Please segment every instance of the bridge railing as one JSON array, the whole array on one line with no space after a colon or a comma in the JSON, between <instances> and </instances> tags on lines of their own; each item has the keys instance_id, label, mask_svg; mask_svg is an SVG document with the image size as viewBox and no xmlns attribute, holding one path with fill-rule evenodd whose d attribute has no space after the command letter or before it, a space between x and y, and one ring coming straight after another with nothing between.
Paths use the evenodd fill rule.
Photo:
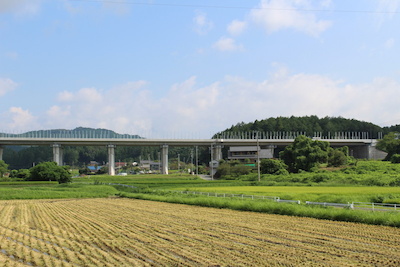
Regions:
<instances>
[{"instance_id":1,"label":"bridge railing","mask_svg":"<svg viewBox=\"0 0 400 267\"><path fill-rule=\"evenodd\" d=\"M0 133L0 138L27 138L50 139L62 139L66 138L71 139L144 139L138 135L122 134L102 132L91 131L83 132L73 132L67 131L63 132L41 131L35 131L33 132L29 132L20 134L10 133Z\"/></svg>"},{"instance_id":2,"label":"bridge railing","mask_svg":"<svg viewBox=\"0 0 400 267\"><path fill-rule=\"evenodd\" d=\"M254 139L252 140L261 139L275 139L280 140L284 139L288 140L292 140L302 135L318 140L331 139L357 140L374 139L383 139L383 133L377 133L372 136L369 132L335 132L329 133L315 132L311 133L303 132L293 132L275 131L271 132L255 131L245 131L243 132L222 132L214 135L212 139ZM56 139L61 138L78 139L143 139L145 138L138 135L124 134L120 134L110 131L86 130L88 131L50 130L43 130L39 131L35 131L17 134L15 133L10 133L0 132L0 138L27 138ZM175 136L171 139L189 139L187 138L180 138ZM195 140L200 138L191 138Z\"/></svg>"},{"instance_id":3,"label":"bridge railing","mask_svg":"<svg viewBox=\"0 0 400 267\"><path fill-rule=\"evenodd\" d=\"M251 131L249 132L222 132L215 135L214 138L219 139L294 139L302 135L315 139L347 139L354 140L377 139L382 139L384 134L380 132L372 135L368 132L327 132L329 133L317 132L310 133L304 132L274 132Z\"/></svg>"}]
</instances>

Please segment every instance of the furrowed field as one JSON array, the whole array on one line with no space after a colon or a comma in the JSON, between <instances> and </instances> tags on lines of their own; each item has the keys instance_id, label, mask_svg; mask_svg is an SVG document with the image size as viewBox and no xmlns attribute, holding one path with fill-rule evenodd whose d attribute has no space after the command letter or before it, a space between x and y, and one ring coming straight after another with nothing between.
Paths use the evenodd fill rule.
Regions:
<instances>
[{"instance_id":1,"label":"furrowed field","mask_svg":"<svg viewBox=\"0 0 400 267\"><path fill-rule=\"evenodd\" d=\"M112 198L94 198L88 199L18 200L0 200L0 266L214 266L299 266L400 266L399 244L400 236L400 229L391 227L364 225L352 223L245 212L130 199Z\"/></svg>"}]
</instances>

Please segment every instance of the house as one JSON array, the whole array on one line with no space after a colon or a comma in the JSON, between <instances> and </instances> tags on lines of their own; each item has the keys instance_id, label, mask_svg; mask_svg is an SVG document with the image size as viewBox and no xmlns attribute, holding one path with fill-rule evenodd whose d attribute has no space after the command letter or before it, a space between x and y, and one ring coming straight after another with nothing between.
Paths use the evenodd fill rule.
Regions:
<instances>
[{"instance_id":1,"label":"house","mask_svg":"<svg viewBox=\"0 0 400 267\"><path fill-rule=\"evenodd\" d=\"M160 162L156 162L151 160L141 160L139 165L141 169L144 169L152 171L157 171L161 170L161 164Z\"/></svg>"},{"instance_id":2,"label":"house","mask_svg":"<svg viewBox=\"0 0 400 267\"><path fill-rule=\"evenodd\" d=\"M250 162L255 162L257 159L257 146L233 146L229 148L228 155L228 159L231 160L236 160L243 161L250 160ZM259 158L262 159L269 158L273 158L274 151L274 147L272 146L268 146L262 147L263 146L259 147Z\"/></svg>"},{"instance_id":3,"label":"house","mask_svg":"<svg viewBox=\"0 0 400 267\"><path fill-rule=\"evenodd\" d=\"M96 166L98 165L94 166L87 166L87 168L88 168L90 172L94 173L98 171L103 167L101 166Z\"/></svg>"},{"instance_id":4,"label":"house","mask_svg":"<svg viewBox=\"0 0 400 267\"><path fill-rule=\"evenodd\" d=\"M127 163L125 162L115 162L115 168L117 169L127 166Z\"/></svg>"}]
</instances>

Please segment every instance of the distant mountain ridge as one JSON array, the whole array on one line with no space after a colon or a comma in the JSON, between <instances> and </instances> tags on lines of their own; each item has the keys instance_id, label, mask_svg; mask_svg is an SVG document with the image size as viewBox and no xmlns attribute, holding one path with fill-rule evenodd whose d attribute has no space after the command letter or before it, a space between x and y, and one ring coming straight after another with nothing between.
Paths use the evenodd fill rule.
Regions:
<instances>
[{"instance_id":1,"label":"distant mountain ridge","mask_svg":"<svg viewBox=\"0 0 400 267\"><path fill-rule=\"evenodd\" d=\"M138 135L124 134L120 134L115 132L111 130L99 128L78 127L72 130L64 129L54 129L44 130L30 131L20 134L16 134L0 133L0 137L4 136L11 137L31 137L52 138L50 137L57 138L74 138L72 137L79 138L121 138L140 139L144 138Z\"/></svg>"}]
</instances>

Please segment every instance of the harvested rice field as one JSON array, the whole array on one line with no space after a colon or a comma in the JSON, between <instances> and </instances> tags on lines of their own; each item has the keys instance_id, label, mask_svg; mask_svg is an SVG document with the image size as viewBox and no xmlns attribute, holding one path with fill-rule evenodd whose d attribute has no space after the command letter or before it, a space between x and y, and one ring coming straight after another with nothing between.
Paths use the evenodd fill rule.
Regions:
<instances>
[{"instance_id":1,"label":"harvested rice field","mask_svg":"<svg viewBox=\"0 0 400 267\"><path fill-rule=\"evenodd\" d=\"M116 198L95 199L25 200L0 201L0 266L244 266L400 266L400 228L320 220L314 219L227 210L148 201Z\"/></svg>"}]
</instances>

